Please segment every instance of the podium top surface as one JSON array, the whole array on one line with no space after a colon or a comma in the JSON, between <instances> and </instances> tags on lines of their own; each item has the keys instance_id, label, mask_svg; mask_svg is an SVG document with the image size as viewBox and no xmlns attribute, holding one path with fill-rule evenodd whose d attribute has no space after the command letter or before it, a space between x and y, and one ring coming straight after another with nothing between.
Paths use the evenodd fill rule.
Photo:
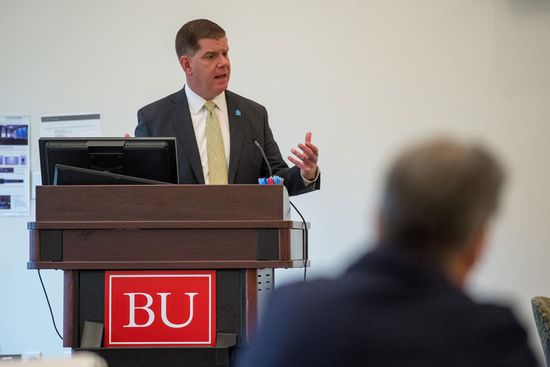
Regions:
<instances>
[{"instance_id":1,"label":"podium top surface","mask_svg":"<svg viewBox=\"0 0 550 367\"><path fill-rule=\"evenodd\" d=\"M290 210L287 190L281 185L122 185L102 186L98 185L68 186L38 186L36 193L36 221L84 221L187 221L223 221L286 220L290 219Z\"/></svg>"}]
</instances>

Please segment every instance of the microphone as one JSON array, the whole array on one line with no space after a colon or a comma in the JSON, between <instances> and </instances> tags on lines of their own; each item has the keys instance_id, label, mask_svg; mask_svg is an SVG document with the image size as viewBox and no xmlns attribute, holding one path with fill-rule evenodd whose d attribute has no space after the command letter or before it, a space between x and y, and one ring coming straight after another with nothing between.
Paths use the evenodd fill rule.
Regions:
<instances>
[{"instance_id":1,"label":"microphone","mask_svg":"<svg viewBox=\"0 0 550 367\"><path fill-rule=\"evenodd\" d=\"M303 233L302 242L302 249L304 256L304 270L303 281L305 282L307 278L307 264L309 260L308 245L308 228L306 220L296 206L289 200L290 204L298 214L302 220L303 227L302 229ZM273 177L273 174L271 166L266 156L264 149L256 138L254 138L253 141L256 146L260 151L265 162L268 168L270 177Z\"/></svg>"},{"instance_id":2,"label":"microphone","mask_svg":"<svg viewBox=\"0 0 550 367\"><path fill-rule=\"evenodd\" d=\"M265 163L266 163L269 173L270 178L272 175L273 177L273 174L271 166L266 156L265 152L263 148L260 144L258 140L255 137L253 140L254 143L261 153Z\"/></svg>"}]
</instances>

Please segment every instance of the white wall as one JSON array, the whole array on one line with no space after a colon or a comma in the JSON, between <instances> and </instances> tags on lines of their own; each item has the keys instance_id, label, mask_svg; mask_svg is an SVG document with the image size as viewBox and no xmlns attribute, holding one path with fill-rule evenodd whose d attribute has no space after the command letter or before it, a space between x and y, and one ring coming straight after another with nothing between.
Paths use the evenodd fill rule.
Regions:
<instances>
[{"instance_id":1,"label":"white wall","mask_svg":"<svg viewBox=\"0 0 550 367\"><path fill-rule=\"evenodd\" d=\"M406 142L431 134L445 132L486 141L503 157L512 176L503 209L486 257L472 278L472 291L483 297L496 297L511 302L531 333L534 346L540 350L532 321L530 297L548 293L550 232L550 173L548 140L550 133L550 1L546 0L284 0L184 1L168 0L148 1L0 0L0 114L19 113L32 115L32 168L38 170L37 141L40 114L83 112L101 112L104 136L119 136L134 129L136 109L181 88L183 78L172 47L175 33L185 21L199 17L212 18L228 31L233 67L231 89L267 105L273 130L283 152L287 152L310 129L321 150L322 191L294 199L313 226L310 238L311 276L337 274L359 255L372 233L371 227L381 175L389 160ZM27 218L0 218L0 353L18 353L34 350L50 354L62 354L61 343L53 331L36 273L25 269L28 256ZM62 323L62 277L59 271L43 271L58 323ZM301 277L300 270L278 272L282 283Z\"/></svg>"}]
</instances>

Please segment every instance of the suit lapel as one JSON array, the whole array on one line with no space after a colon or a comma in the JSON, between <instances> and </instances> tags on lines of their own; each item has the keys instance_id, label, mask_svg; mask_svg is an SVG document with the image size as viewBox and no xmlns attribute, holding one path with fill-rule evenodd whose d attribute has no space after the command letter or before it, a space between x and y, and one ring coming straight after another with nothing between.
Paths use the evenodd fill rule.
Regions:
<instances>
[{"instance_id":1,"label":"suit lapel","mask_svg":"<svg viewBox=\"0 0 550 367\"><path fill-rule=\"evenodd\" d=\"M205 184L200 157L194 130L187 99L184 88L181 91L176 94L172 100L174 104L173 110L171 112L172 121L181 143L178 148L184 150L198 183Z\"/></svg>"},{"instance_id":2,"label":"suit lapel","mask_svg":"<svg viewBox=\"0 0 550 367\"><path fill-rule=\"evenodd\" d=\"M240 157L244 133L244 118L237 102L231 92L225 91L228 113L230 136L230 154L228 176L228 184L234 184L236 173Z\"/></svg>"}]
</instances>

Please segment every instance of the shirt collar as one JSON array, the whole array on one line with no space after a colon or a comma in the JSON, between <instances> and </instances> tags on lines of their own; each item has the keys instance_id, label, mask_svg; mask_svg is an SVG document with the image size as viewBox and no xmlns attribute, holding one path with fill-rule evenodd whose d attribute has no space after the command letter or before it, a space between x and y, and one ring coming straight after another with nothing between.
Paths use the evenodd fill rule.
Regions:
<instances>
[{"instance_id":1,"label":"shirt collar","mask_svg":"<svg viewBox=\"0 0 550 367\"><path fill-rule=\"evenodd\" d=\"M184 89L186 94L190 110L192 114L196 114L200 112L204 105L207 101L193 91L191 89L187 84ZM218 108L223 112L221 113L227 114L227 105L225 97L225 91L216 96L213 100Z\"/></svg>"}]
</instances>

